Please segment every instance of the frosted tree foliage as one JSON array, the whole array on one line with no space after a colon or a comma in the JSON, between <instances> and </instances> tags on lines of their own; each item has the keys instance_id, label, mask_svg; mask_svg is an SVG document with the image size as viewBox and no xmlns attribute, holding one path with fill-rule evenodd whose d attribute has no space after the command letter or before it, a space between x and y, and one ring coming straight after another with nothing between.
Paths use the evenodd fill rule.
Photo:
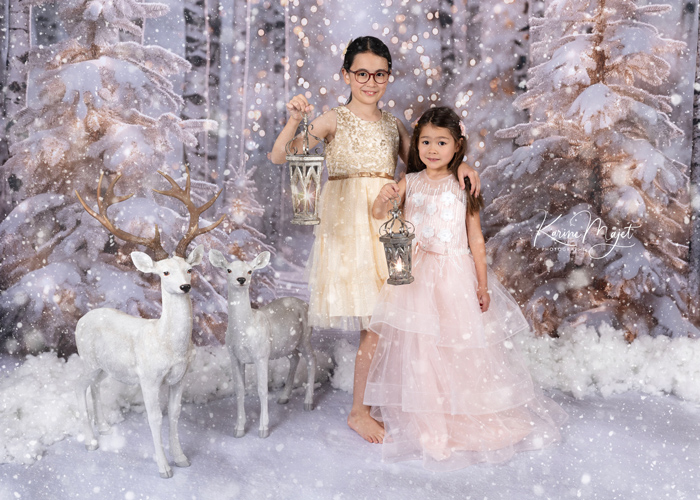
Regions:
<instances>
[{"instance_id":1,"label":"frosted tree foliage","mask_svg":"<svg viewBox=\"0 0 700 500\"><path fill-rule=\"evenodd\" d=\"M526 92L515 100L515 107L531 111L531 121L499 131L497 137L514 139L519 149L484 172L483 179L487 184L500 187L485 215L497 232L488 243L493 265L520 300L534 327L541 333L553 333L564 324L607 322L626 331L630 338L645 334L698 335L698 330L685 318L691 298L688 292L688 246L675 243L688 241L689 208L687 167L665 155L663 149L684 133L670 121L671 98L648 89L663 87L671 69L664 56L684 49L685 43L665 38L647 21L672 9L667 5L638 6L634 0L552 0L542 18L530 18L534 42L531 47L533 59L542 62L530 69Z\"/></svg>"},{"instance_id":2,"label":"frosted tree foliage","mask_svg":"<svg viewBox=\"0 0 700 500\"><path fill-rule=\"evenodd\" d=\"M66 353L74 350L73 330L78 318L91 309L103 306L115 307L133 315L160 316L160 296L157 280L137 272L130 263L129 253L138 248L115 239L77 204L76 190L94 207L98 177L103 170L110 181L118 172L124 176L115 189L118 196L135 193L134 197L112 208L110 216L117 226L138 236L151 237L158 223L166 251L172 252L189 223L182 206L151 191L167 188L167 183L155 173L159 169L177 178L181 167L166 165L165 158L175 139L191 147L197 144L196 134L215 127L214 121L181 119L177 113L184 103L167 77L190 69L188 62L160 46L145 46L134 41L119 42L120 29L141 39L141 29L133 20L162 16L167 10L166 5L125 0L62 0L56 9L69 38L54 45L34 47L28 54L35 93L16 117L15 129L29 131L28 138L12 146L12 156L2 168L3 178L14 178L14 209L0 225L0 348L12 351L35 351L50 347ZM194 279L193 302L199 310L194 336L198 342L207 342L225 331L226 301L206 279ZM249 232L230 245L228 234L241 226L229 220L218 229L195 241L228 253L232 246L256 246L252 251L260 251L262 244ZM192 181L192 198L199 206L218 190L212 183ZM204 214L201 226L215 219L214 209Z\"/></svg>"}]
</instances>

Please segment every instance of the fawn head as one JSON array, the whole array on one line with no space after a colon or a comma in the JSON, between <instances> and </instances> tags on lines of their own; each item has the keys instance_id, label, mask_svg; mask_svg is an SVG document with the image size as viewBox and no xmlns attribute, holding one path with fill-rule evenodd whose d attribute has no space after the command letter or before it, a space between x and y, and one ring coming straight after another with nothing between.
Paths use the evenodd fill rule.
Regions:
<instances>
[{"instance_id":1,"label":"fawn head","mask_svg":"<svg viewBox=\"0 0 700 500\"><path fill-rule=\"evenodd\" d=\"M244 287L249 287L252 277L253 271L264 268L269 264L271 254L267 251L262 252L251 261L246 261L235 259L231 262L228 262L225 256L217 250L213 249L209 253L209 260L213 266L227 270L227 276L229 289Z\"/></svg>"}]
</instances>

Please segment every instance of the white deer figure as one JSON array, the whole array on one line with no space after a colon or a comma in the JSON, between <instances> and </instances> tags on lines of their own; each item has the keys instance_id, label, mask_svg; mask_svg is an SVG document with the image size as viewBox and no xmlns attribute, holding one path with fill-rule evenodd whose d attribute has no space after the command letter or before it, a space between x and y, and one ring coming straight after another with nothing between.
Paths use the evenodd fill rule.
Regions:
<instances>
[{"instance_id":1,"label":"white deer figure","mask_svg":"<svg viewBox=\"0 0 700 500\"><path fill-rule=\"evenodd\" d=\"M245 364L254 364L256 369L258 393L261 405L259 437L264 438L269 436L268 397L268 370L269 360L290 356L290 368L283 392L278 400L278 404L286 404L289 400L301 351L306 359L308 376L303 410L309 411L313 409L313 398L316 363L315 355L310 342L311 328L308 323L308 305L298 298L286 297L278 299L258 309L252 309L250 304L249 287L253 271L263 268L269 264L270 252L263 252L250 262L235 260L229 263L222 253L216 250L210 250L209 259L213 266L228 270L228 326L226 334L226 346L231 357L237 404L237 420L234 436L240 437L244 436L246 419L244 406L245 386Z\"/></svg>"},{"instance_id":2,"label":"white deer figure","mask_svg":"<svg viewBox=\"0 0 700 500\"><path fill-rule=\"evenodd\" d=\"M84 421L86 445L87 450L95 450L100 446L95 437L86 398L87 391L91 390L93 411L100 433L110 432L99 402L99 383L108 375L125 384L140 385L155 449L155 457L161 478L170 478L173 474L164 453L161 435L162 414L159 402L160 387L165 382L169 387L168 411L171 453L177 466L186 467L190 465L181 448L177 426L181 408L182 382L193 353L191 337L193 317L190 295L192 266L201 264L204 249L200 244L185 258L186 248L195 237L215 228L224 219L201 229L198 225L199 216L214 203L218 194L201 207L197 207L191 202L189 171L185 190L181 189L172 178L160 172L171 184L172 190L156 192L176 198L186 204L190 215L189 231L178 244L175 256L169 257L162 247L157 224L154 237L150 239L137 237L115 227L106 215L109 206L131 197L116 197L112 191L120 176L116 176L109 186L105 195L101 196L102 175L99 182L97 192L98 213L89 208L77 192L79 200L86 210L116 236L124 240L145 245L155 251L156 262L143 252L131 252L131 258L137 269L145 273L156 273L161 277L162 313L160 319L147 319L131 316L116 309L101 308L90 311L79 320L76 329L76 343L79 354L85 365L85 372L77 388L78 398Z\"/></svg>"}]
</instances>

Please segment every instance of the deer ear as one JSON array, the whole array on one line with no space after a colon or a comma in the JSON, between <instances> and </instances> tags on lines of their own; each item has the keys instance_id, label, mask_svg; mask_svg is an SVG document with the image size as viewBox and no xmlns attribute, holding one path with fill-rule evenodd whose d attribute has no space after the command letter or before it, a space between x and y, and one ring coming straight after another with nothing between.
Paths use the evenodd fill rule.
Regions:
<instances>
[{"instance_id":1,"label":"deer ear","mask_svg":"<svg viewBox=\"0 0 700 500\"><path fill-rule=\"evenodd\" d=\"M262 269L268 265L270 261L270 252L264 251L257 256L250 264L254 271L255 270Z\"/></svg>"},{"instance_id":2,"label":"deer ear","mask_svg":"<svg viewBox=\"0 0 700 500\"><path fill-rule=\"evenodd\" d=\"M226 269L228 266L228 262L224 256L219 250L211 249L209 253L209 260L212 265L216 267Z\"/></svg>"},{"instance_id":3,"label":"deer ear","mask_svg":"<svg viewBox=\"0 0 700 500\"><path fill-rule=\"evenodd\" d=\"M197 245L197 247L189 254L185 260L189 264L193 266L201 264L203 257L204 249L202 245Z\"/></svg>"},{"instance_id":4,"label":"deer ear","mask_svg":"<svg viewBox=\"0 0 700 500\"><path fill-rule=\"evenodd\" d=\"M146 273L152 273L155 271L154 267L154 263L152 259L145 253L137 251L133 251L130 255L135 266L139 271Z\"/></svg>"}]
</instances>

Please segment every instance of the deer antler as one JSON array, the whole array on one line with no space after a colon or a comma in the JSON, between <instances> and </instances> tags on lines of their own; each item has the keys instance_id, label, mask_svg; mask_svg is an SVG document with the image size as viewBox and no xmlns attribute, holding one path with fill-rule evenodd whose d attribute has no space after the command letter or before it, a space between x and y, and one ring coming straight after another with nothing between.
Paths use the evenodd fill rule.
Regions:
<instances>
[{"instance_id":1,"label":"deer antler","mask_svg":"<svg viewBox=\"0 0 700 500\"><path fill-rule=\"evenodd\" d=\"M177 199L185 204L189 213L189 227L187 232L178 244L174 254L184 257L187 247L195 237L210 231L219 225L224 220L225 216L222 216L218 221L203 228L199 228L199 219L200 215L212 206L222 191L221 190L212 198L200 207L196 207L190 196L190 172L188 167L187 172L186 185L184 190L176 183L174 179L161 171L157 171L171 184L171 189L166 191L154 189L155 192Z\"/></svg>"},{"instance_id":2,"label":"deer antler","mask_svg":"<svg viewBox=\"0 0 700 500\"><path fill-rule=\"evenodd\" d=\"M101 194L101 186L104 173L101 173L97 189L97 194L96 196L99 214L87 205L76 189L75 192L81 204L85 210L115 236L125 241L143 245L153 250L156 260L161 260L169 257L167 253L162 247L158 225L155 225L155 235L151 238L138 237L118 228L108 219L107 210L111 205L124 201L132 197L134 193L121 197L114 195L114 188L116 184L121 177L121 174L116 175L109 185L103 198Z\"/></svg>"}]
</instances>

